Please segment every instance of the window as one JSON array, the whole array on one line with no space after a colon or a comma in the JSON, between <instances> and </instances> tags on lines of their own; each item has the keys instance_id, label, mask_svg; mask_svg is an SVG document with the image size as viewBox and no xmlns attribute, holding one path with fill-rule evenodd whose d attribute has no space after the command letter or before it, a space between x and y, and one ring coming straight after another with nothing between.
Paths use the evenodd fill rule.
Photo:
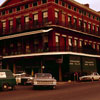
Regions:
<instances>
[{"instance_id":1,"label":"window","mask_svg":"<svg viewBox=\"0 0 100 100\"><path fill-rule=\"evenodd\" d=\"M9 28L10 26L10 32L14 31L13 30L13 20L9 20L9 26L10 24Z\"/></svg>"},{"instance_id":2,"label":"window","mask_svg":"<svg viewBox=\"0 0 100 100\"><path fill-rule=\"evenodd\" d=\"M62 2L62 6L65 6L66 3L63 1Z\"/></svg>"},{"instance_id":3,"label":"window","mask_svg":"<svg viewBox=\"0 0 100 100\"><path fill-rule=\"evenodd\" d=\"M15 9L18 11L20 11L20 6L19 6Z\"/></svg>"},{"instance_id":4,"label":"window","mask_svg":"<svg viewBox=\"0 0 100 100\"><path fill-rule=\"evenodd\" d=\"M77 20L78 19L74 18L74 28L77 28Z\"/></svg>"},{"instance_id":5,"label":"window","mask_svg":"<svg viewBox=\"0 0 100 100\"><path fill-rule=\"evenodd\" d=\"M49 22L48 21L48 13L49 12L45 11L43 13L43 23Z\"/></svg>"},{"instance_id":6,"label":"window","mask_svg":"<svg viewBox=\"0 0 100 100\"><path fill-rule=\"evenodd\" d=\"M74 7L74 11L78 10L76 9L78 8Z\"/></svg>"},{"instance_id":7,"label":"window","mask_svg":"<svg viewBox=\"0 0 100 100\"><path fill-rule=\"evenodd\" d=\"M43 48L44 46L43 50L44 49L43 51L48 51L48 35L44 35L43 40Z\"/></svg>"},{"instance_id":8,"label":"window","mask_svg":"<svg viewBox=\"0 0 100 100\"><path fill-rule=\"evenodd\" d=\"M78 40L75 39L74 41L75 47L78 45Z\"/></svg>"},{"instance_id":9,"label":"window","mask_svg":"<svg viewBox=\"0 0 100 100\"><path fill-rule=\"evenodd\" d=\"M84 30L86 33L86 28L87 24L88 23L84 22Z\"/></svg>"},{"instance_id":10,"label":"window","mask_svg":"<svg viewBox=\"0 0 100 100\"><path fill-rule=\"evenodd\" d=\"M58 0L54 0L56 1L54 2L58 4Z\"/></svg>"},{"instance_id":11,"label":"window","mask_svg":"<svg viewBox=\"0 0 100 100\"><path fill-rule=\"evenodd\" d=\"M55 24L59 24L59 12L57 11L55 11Z\"/></svg>"},{"instance_id":12,"label":"window","mask_svg":"<svg viewBox=\"0 0 100 100\"><path fill-rule=\"evenodd\" d=\"M25 28L26 30L29 26L29 16L25 16Z\"/></svg>"},{"instance_id":13,"label":"window","mask_svg":"<svg viewBox=\"0 0 100 100\"><path fill-rule=\"evenodd\" d=\"M84 10L84 16L86 16L86 12Z\"/></svg>"},{"instance_id":14,"label":"window","mask_svg":"<svg viewBox=\"0 0 100 100\"><path fill-rule=\"evenodd\" d=\"M2 15L5 15L5 11L2 11Z\"/></svg>"},{"instance_id":15,"label":"window","mask_svg":"<svg viewBox=\"0 0 100 100\"><path fill-rule=\"evenodd\" d=\"M91 31L91 24L89 22L88 27L90 33Z\"/></svg>"},{"instance_id":16,"label":"window","mask_svg":"<svg viewBox=\"0 0 100 100\"><path fill-rule=\"evenodd\" d=\"M82 41L80 39L79 44L81 48L82 46Z\"/></svg>"},{"instance_id":17,"label":"window","mask_svg":"<svg viewBox=\"0 0 100 100\"><path fill-rule=\"evenodd\" d=\"M68 9L71 9L71 5L68 5Z\"/></svg>"},{"instance_id":18,"label":"window","mask_svg":"<svg viewBox=\"0 0 100 100\"><path fill-rule=\"evenodd\" d=\"M95 49L96 48L96 44L93 44L93 49Z\"/></svg>"},{"instance_id":19,"label":"window","mask_svg":"<svg viewBox=\"0 0 100 100\"><path fill-rule=\"evenodd\" d=\"M12 13L12 9L11 10L10 8L9 13Z\"/></svg>"},{"instance_id":20,"label":"window","mask_svg":"<svg viewBox=\"0 0 100 100\"><path fill-rule=\"evenodd\" d=\"M91 16L90 12L88 15L89 19Z\"/></svg>"},{"instance_id":21,"label":"window","mask_svg":"<svg viewBox=\"0 0 100 100\"><path fill-rule=\"evenodd\" d=\"M47 3L47 0L42 0L43 5L45 3Z\"/></svg>"},{"instance_id":22,"label":"window","mask_svg":"<svg viewBox=\"0 0 100 100\"><path fill-rule=\"evenodd\" d=\"M37 6L37 2L33 2L33 6Z\"/></svg>"},{"instance_id":23,"label":"window","mask_svg":"<svg viewBox=\"0 0 100 100\"><path fill-rule=\"evenodd\" d=\"M33 20L34 24L34 25L38 25L38 14L34 14L33 16L34 22Z\"/></svg>"},{"instance_id":24,"label":"window","mask_svg":"<svg viewBox=\"0 0 100 100\"><path fill-rule=\"evenodd\" d=\"M6 30L6 22L2 22L3 28L3 34Z\"/></svg>"},{"instance_id":25,"label":"window","mask_svg":"<svg viewBox=\"0 0 100 100\"><path fill-rule=\"evenodd\" d=\"M72 38L69 38L68 40L69 46L72 46Z\"/></svg>"},{"instance_id":26,"label":"window","mask_svg":"<svg viewBox=\"0 0 100 100\"><path fill-rule=\"evenodd\" d=\"M95 16L93 16L93 19L95 19Z\"/></svg>"},{"instance_id":27,"label":"window","mask_svg":"<svg viewBox=\"0 0 100 100\"><path fill-rule=\"evenodd\" d=\"M59 50L60 46L60 38L57 34L55 38L56 38L56 50Z\"/></svg>"},{"instance_id":28,"label":"window","mask_svg":"<svg viewBox=\"0 0 100 100\"><path fill-rule=\"evenodd\" d=\"M93 32L95 32L95 25L93 25Z\"/></svg>"},{"instance_id":29,"label":"window","mask_svg":"<svg viewBox=\"0 0 100 100\"><path fill-rule=\"evenodd\" d=\"M25 23L28 23L29 21L29 16L25 16Z\"/></svg>"},{"instance_id":30,"label":"window","mask_svg":"<svg viewBox=\"0 0 100 100\"><path fill-rule=\"evenodd\" d=\"M17 18L16 21L17 29L21 29L21 18Z\"/></svg>"},{"instance_id":31,"label":"window","mask_svg":"<svg viewBox=\"0 0 100 100\"><path fill-rule=\"evenodd\" d=\"M97 18L97 22L99 20L98 16Z\"/></svg>"},{"instance_id":32,"label":"window","mask_svg":"<svg viewBox=\"0 0 100 100\"><path fill-rule=\"evenodd\" d=\"M99 32L99 26L97 26L97 32Z\"/></svg>"},{"instance_id":33,"label":"window","mask_svg":"<svg viewBox=\"0 0 100 100\"><path fill-rule=\"evenodd\" d=\"M79 11L80 15L82 12L80 9Z\"/></svg>"},{"instance_id":34,"label":"window","mask_svg":"<svg viewBox=\"0 0 100 100\"><path fill-rule=\"evenodd\" d=\"M25 7L25 9L29 8L28 4L26 4Z\"/></svg>"},{"instance_id":35,"label":"window","mask_svg":"<svg viewBox=\"0 0 100 100\"><path fill-rule=\"evenodd\" d=\"M38 38L34 38L34 46L33 44L34 48L34 51L37 52L38 50L39 43L39 39Z\"/></svg>"},{"instance_id":36,"label":"window","mask_svg":"<svg viewBox=\"0 0 100 100\"><path fill-rule=\"evenodd\" d=\"M68 16L68 24L70 28L71 26L71 16Z\"/></svg>"},{"instance_id":37,"label":"window","mask_svg":"<svg viewBox=\"0 0 100 100\"><path fill-rule=\"evenodd\" d=\"M82 20L79 20L79 27L81 30L82 26Z\"/></svg>"}]
</instances>

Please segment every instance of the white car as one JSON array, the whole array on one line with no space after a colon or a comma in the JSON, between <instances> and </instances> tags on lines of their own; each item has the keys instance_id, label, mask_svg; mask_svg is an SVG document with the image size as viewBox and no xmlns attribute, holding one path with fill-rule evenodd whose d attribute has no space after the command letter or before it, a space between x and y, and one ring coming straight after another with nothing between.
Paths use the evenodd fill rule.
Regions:
<instances>
[{"instance_id":1,"label":"white car","mask_svg":"<svg viewBox=\"0 0 100 100\"><path fill-rule=\"evenodd\" d=\"M16 80L16 84L23 84L21 85L32 84L33 82L33 77L29 75L24 72L20 73L12 74L14 75Z\"/></svg>"},{"instance_id":2,"label":"white car","mask_svg":"<svg viewBox=\"0 0 100 100\"><path fill-rule=\"evenodd\" d=\"M34 90L36 87L51 87L53 90L55 88L57 83L56 79L54 79L50 73L36 73L34 78L33 85Z\"/></svg>"},{"instance_id":3,"label":"white car","mask_svg":"<svg viewBox=\"0 0 100 100\"><path fill-rule=\"evenodd\" d=\"M80 82L81 81L88 80L94 81L92 80L100 80L100 76L97 72L93 72L92 74L84 76L79 77Z\"/></svg>"}]
</instances>

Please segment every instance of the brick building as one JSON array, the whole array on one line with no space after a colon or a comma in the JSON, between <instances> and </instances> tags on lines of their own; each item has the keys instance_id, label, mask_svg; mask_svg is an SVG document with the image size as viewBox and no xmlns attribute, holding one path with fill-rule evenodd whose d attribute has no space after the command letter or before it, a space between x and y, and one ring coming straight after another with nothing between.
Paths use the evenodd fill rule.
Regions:
<instances>
[{"instance_id":1,"label":"brick building","mask_svg":"<svg viewBox=\"0 0 100 100\"><path fill-rule=\"evenodd\" d=\"M7 0L1 5L0 10L0 49L1 59L2 68L5 68L10 69L15 73L19 71L24 71L30 74L33 70L35 72L33 73L40 72L48 72L52 73L54 77L58 80L66 80L72 75L76 72L81 73L89 73L95 71L100 72L99 63L100 65L100 13L90 9L88 4L83 5L73 0Z\"/></svg>"}]
</instances>

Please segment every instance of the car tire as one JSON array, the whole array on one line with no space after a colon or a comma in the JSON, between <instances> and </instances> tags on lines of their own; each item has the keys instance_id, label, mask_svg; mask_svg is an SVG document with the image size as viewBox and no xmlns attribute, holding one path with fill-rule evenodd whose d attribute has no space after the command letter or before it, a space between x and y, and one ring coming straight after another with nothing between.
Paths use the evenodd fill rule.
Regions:
<instances>
[{"instance_id":1,"label":"car tire","mask_svg":"<svg viewBox=\"0 0 100 100\"><path fill-rule=\"evenodd\" d=\"M3 83L2 88L3 91L7 91L8 89L8 84L4 84Z\"/></svg>"}]
</instances>

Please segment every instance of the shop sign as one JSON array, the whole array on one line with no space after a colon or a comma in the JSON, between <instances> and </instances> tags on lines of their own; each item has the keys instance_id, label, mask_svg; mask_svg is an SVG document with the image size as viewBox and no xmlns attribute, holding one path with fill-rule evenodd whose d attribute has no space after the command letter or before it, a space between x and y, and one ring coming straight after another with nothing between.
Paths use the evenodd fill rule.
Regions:
<instances>
[{"instance_id":1,"label":"shop sign","mask_svg":"<svg viewBox=\"0 0 100 100\"><path fill-rule=\"evenodd\" d=\"M70 63L68 63L72 66L75 65L76 66L80 66L80 61L78 60L70 60Z\"/></svg>"}]
</instances>

